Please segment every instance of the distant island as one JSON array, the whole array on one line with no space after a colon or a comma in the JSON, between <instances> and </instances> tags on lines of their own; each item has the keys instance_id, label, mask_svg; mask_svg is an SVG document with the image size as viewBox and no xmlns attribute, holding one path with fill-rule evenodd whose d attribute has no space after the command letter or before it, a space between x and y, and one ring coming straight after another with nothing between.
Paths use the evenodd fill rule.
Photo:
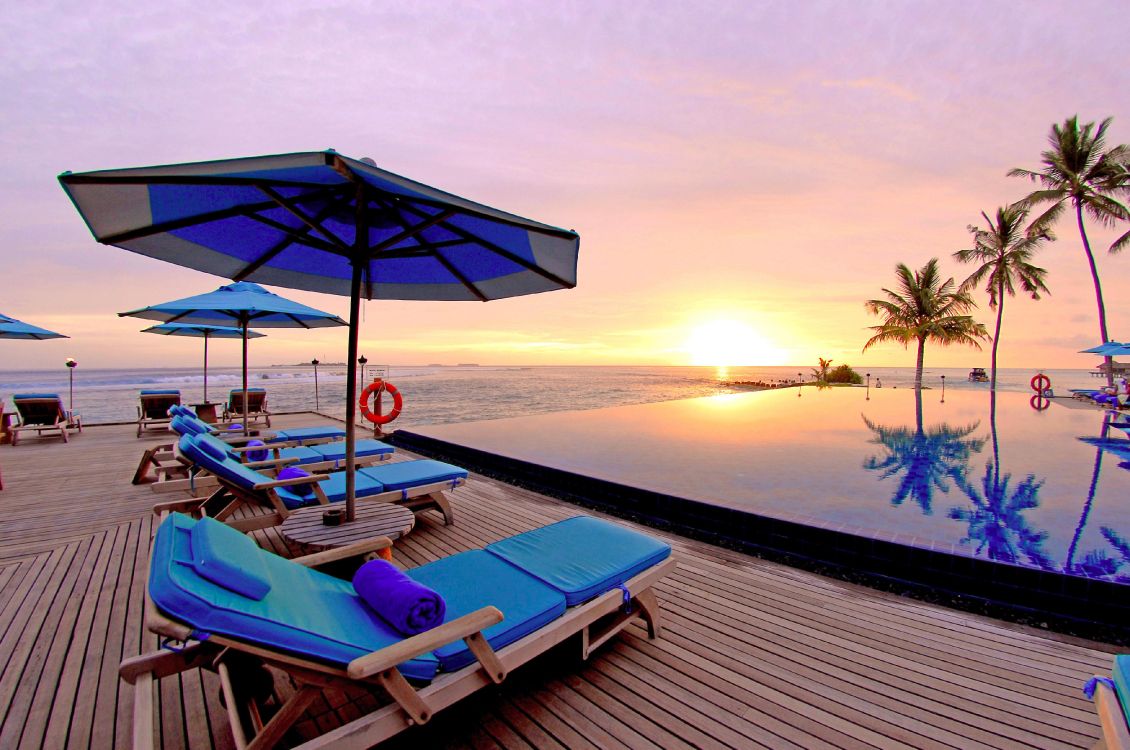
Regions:
<instances>
[{"instance_id":1,"label":"distant island","mask_svg":"<svg viewBox=\"0 0 1130 750\"><path fill-rule=\"evenodd\" d=\"M287 364L273 364L269 366L273 368L288 367L312 367L312 362L299 362L301 363ZM325 367L338 367L345 366L345 362L323 362L319 361L318 365Z\"/></svg>"},{"instance_id":2,"label":"distant island","mask_svg":"<svg viewBox=\"0 0 1130 750\"><path fill-rule=\"evenodd\" d=\"M477 363L458 363L457 367L476 367L481 366Z\"/></svg>"}]
</instances>

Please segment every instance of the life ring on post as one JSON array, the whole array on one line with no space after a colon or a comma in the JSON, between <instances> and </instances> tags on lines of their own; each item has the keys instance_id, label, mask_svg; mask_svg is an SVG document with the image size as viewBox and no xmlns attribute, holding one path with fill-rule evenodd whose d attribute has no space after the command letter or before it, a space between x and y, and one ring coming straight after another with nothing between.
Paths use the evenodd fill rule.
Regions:
<instances>
[{"instance_id":1,"label":"life ring on post","mask_svg":"<svg viewBox=\"0 0 1130 750\"><path fill-rule=\"evenodd\" d=\"M1039 373L1030 379L1030 387L1039 395L1051 395L1049 394L1051 383L1050 378L1042 373Z\"/></svg>"},{"instance_id":2,"label":"life ring on post","mask_svg":"<svg viewBox=\"0 0 1130 750\"><path fill-rule=\"evenodd\" d=\"M358 405L361 413L364 418L377 425L387 424L395 419L400 415L403 405L403 397L395 386L380 379L375 379L363 391L359 398ZM369 407L369 399L372 394L381 392L385 391L391 394L393 398L393 408L386 414L381 414L371 411Z\"/></svg>"}]
</instances>

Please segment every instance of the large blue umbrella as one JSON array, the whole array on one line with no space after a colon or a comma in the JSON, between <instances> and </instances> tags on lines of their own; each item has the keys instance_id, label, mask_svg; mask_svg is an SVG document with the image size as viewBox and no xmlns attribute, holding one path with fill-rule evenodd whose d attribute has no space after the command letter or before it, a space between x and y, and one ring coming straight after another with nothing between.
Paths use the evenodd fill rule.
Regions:
<instances>
[{"instance_id":1,"label":"large blue umbrella","mask_svg":"<svg viewBox=\"0 0 1130 750\"><path fill-rule=\"evenodd\" d=\"M39 340L58 338L68 338L67 336L52 331L28 324L7 316L0 314L0 338Z\"/></svg>"},{"instance_id":2,"label":"large blue umbrella","mask_svg":"<svg viewBox=\"0 0 1130 750\"><path fill-rule=\"evenodd\" d=\"M227 326L200 324L170 323L164 323L144 328L141 332L172 336L179 336L200 337L204 339L203 365L203 382L204 402L208 404L207 385L208 361L208 338L243 338L243 329ZM247 330L247 339L253 338L264 337L264 333Z\"/></svg>"},{"instance_id":3,"label":"large blue umbrella","mask_svg":"<svg viewBox=\"0 0 1130 750\"><path fill-rule=\"evenodd\" d=\"M243 413L247 415L247 339L251 337L247 327L253 323L259 327L296 327L309 328L346 325L345 321L331 313L321 311L279 296L252 282L240 282L219 287L212 292L121 313L120 316L129 316L172 323L202 324L212 326L231 324L240 329L243 342ZM243 431L248 432L246 419Z\"/></svg>"},{"instance_id":4,"label":"large blue umbrella","mask_svg":"<svg viewBox=\"0 0 1130 750\"><path fill-rule=\"evenodd\" d=\"M456 300L489 300L575 287L579 244L577 233L503 212L377 168L373 163L344 157L331 150L231 160L60 175L60 181L98 241L224 277L350 296L349 363L357 359L359 299ZM356 370L347 368L347 515L353 517Z\"/></svg>"}]
</instances>

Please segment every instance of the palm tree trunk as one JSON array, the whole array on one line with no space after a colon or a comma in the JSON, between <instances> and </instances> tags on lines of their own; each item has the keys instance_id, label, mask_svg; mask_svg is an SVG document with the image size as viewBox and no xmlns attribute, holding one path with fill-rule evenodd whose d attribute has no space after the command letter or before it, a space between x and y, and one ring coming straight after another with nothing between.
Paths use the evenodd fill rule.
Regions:
<instances>
[{"instance_id":1,"label":"palm tree trunk","mask_svg":"<svg viewBox=\"0 0 1130 750\"><path fill-rule=\"evenodd\" d=\"M1004 297L1004 286L1003 279L998 283L997 304L997 317L991 352L991 392L995 393L997 378L997 354L1003 315Z\"/></svg>"},{"instance_id":2,"label":"palm tree trunk","mask_svg":"<svg viewBox=\"0 0 1130 750\"><path fill-rule=\"evenodd\" d=\"M1074 200L1078 226L1091 272L1096 295L1098 310L1101 339L1101 344L1109 341L1107 330L1105 309L1099 276L1093 254L1084 227L1081 202ZM1114 381L1113 376L1112 357L1106 356L1104 360L1107 370L1107 386L1113 386Z\"/></svg>"},{"instance_id":3,"label":"palm tree trunk","mask_svg":"<svg viewBox=\"0 0 1130 750\"><path fill-rule=\"evenodd\" d=\"M918 343L917 362L916 367L915 386L916 390L920 390L922 387L922 382L924 362L924 354L925 338L919 338Z\"/></svg>"}]
</instances>

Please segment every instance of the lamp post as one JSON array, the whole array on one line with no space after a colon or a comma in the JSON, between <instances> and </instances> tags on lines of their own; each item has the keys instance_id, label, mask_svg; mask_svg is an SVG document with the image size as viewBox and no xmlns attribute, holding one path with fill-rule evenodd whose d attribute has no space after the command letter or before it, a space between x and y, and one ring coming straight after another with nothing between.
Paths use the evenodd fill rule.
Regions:
<instances>
[{"instance_id":1,"label":"lamp post","mask_svg":"<svg viewBox=\"0 0 1130 750\"><path fill-rule=\"evenodd\" d=\"M320 405L318 385L318 372L317 368L320 361L316 358L311 361L314 371L315 389L316 407L316 411L320 411Z\"/></svg>"},{"instance_id":2,"label":"lamp post","mask_svg":"<svg viewBox=\"0 0 1130 750\"><path fill-rule=\"evenodd\" d=\"M803 373L798 371L798 398L801 397L801 393L803 385Z\"/></svg>"},{"instance_id":3,"label":"lamp post","mask_svg":"<svg viewBox=\"0 0 1130 750\"><path fill-rule=\"evenodd\" d=\"M870 396L869 397L870 381L871 375L868 371L866 374L866 400L869 400Z\"/></svg>"},{"instance_id":4,"label":"lamp post","mask_svg":"<svg viewBox=\"0 0 1130 750\"><path fill-rule=\"evenodd\" d=\"M365 366L368 360L363 354L357 360L361 367L361 382L364 382L365 376Z\"/></svg>"},{"instance_id":5,"label":"lamp post","mask_svg":"<svg viewBox=\"0 0 1130 750\"><path fill-rule=\"evenodd\" d=\"M72 358L68 357L65 362L66 367L68 368L69 376L69 409L72 413L74 412L73 405L73 375L74 369L77 365L77 361Z\"/></svg>"},{"instance_id":6,"label":"lamp post","mask_svg":"<svg viewBox=\"0 0 1130 750\"><path fill-rule=\"evenodd\" d=\"M945 391L945 375L941 375L942 390L941 397L941 403L944 403Z\"/></svg>"}]
</instances>

